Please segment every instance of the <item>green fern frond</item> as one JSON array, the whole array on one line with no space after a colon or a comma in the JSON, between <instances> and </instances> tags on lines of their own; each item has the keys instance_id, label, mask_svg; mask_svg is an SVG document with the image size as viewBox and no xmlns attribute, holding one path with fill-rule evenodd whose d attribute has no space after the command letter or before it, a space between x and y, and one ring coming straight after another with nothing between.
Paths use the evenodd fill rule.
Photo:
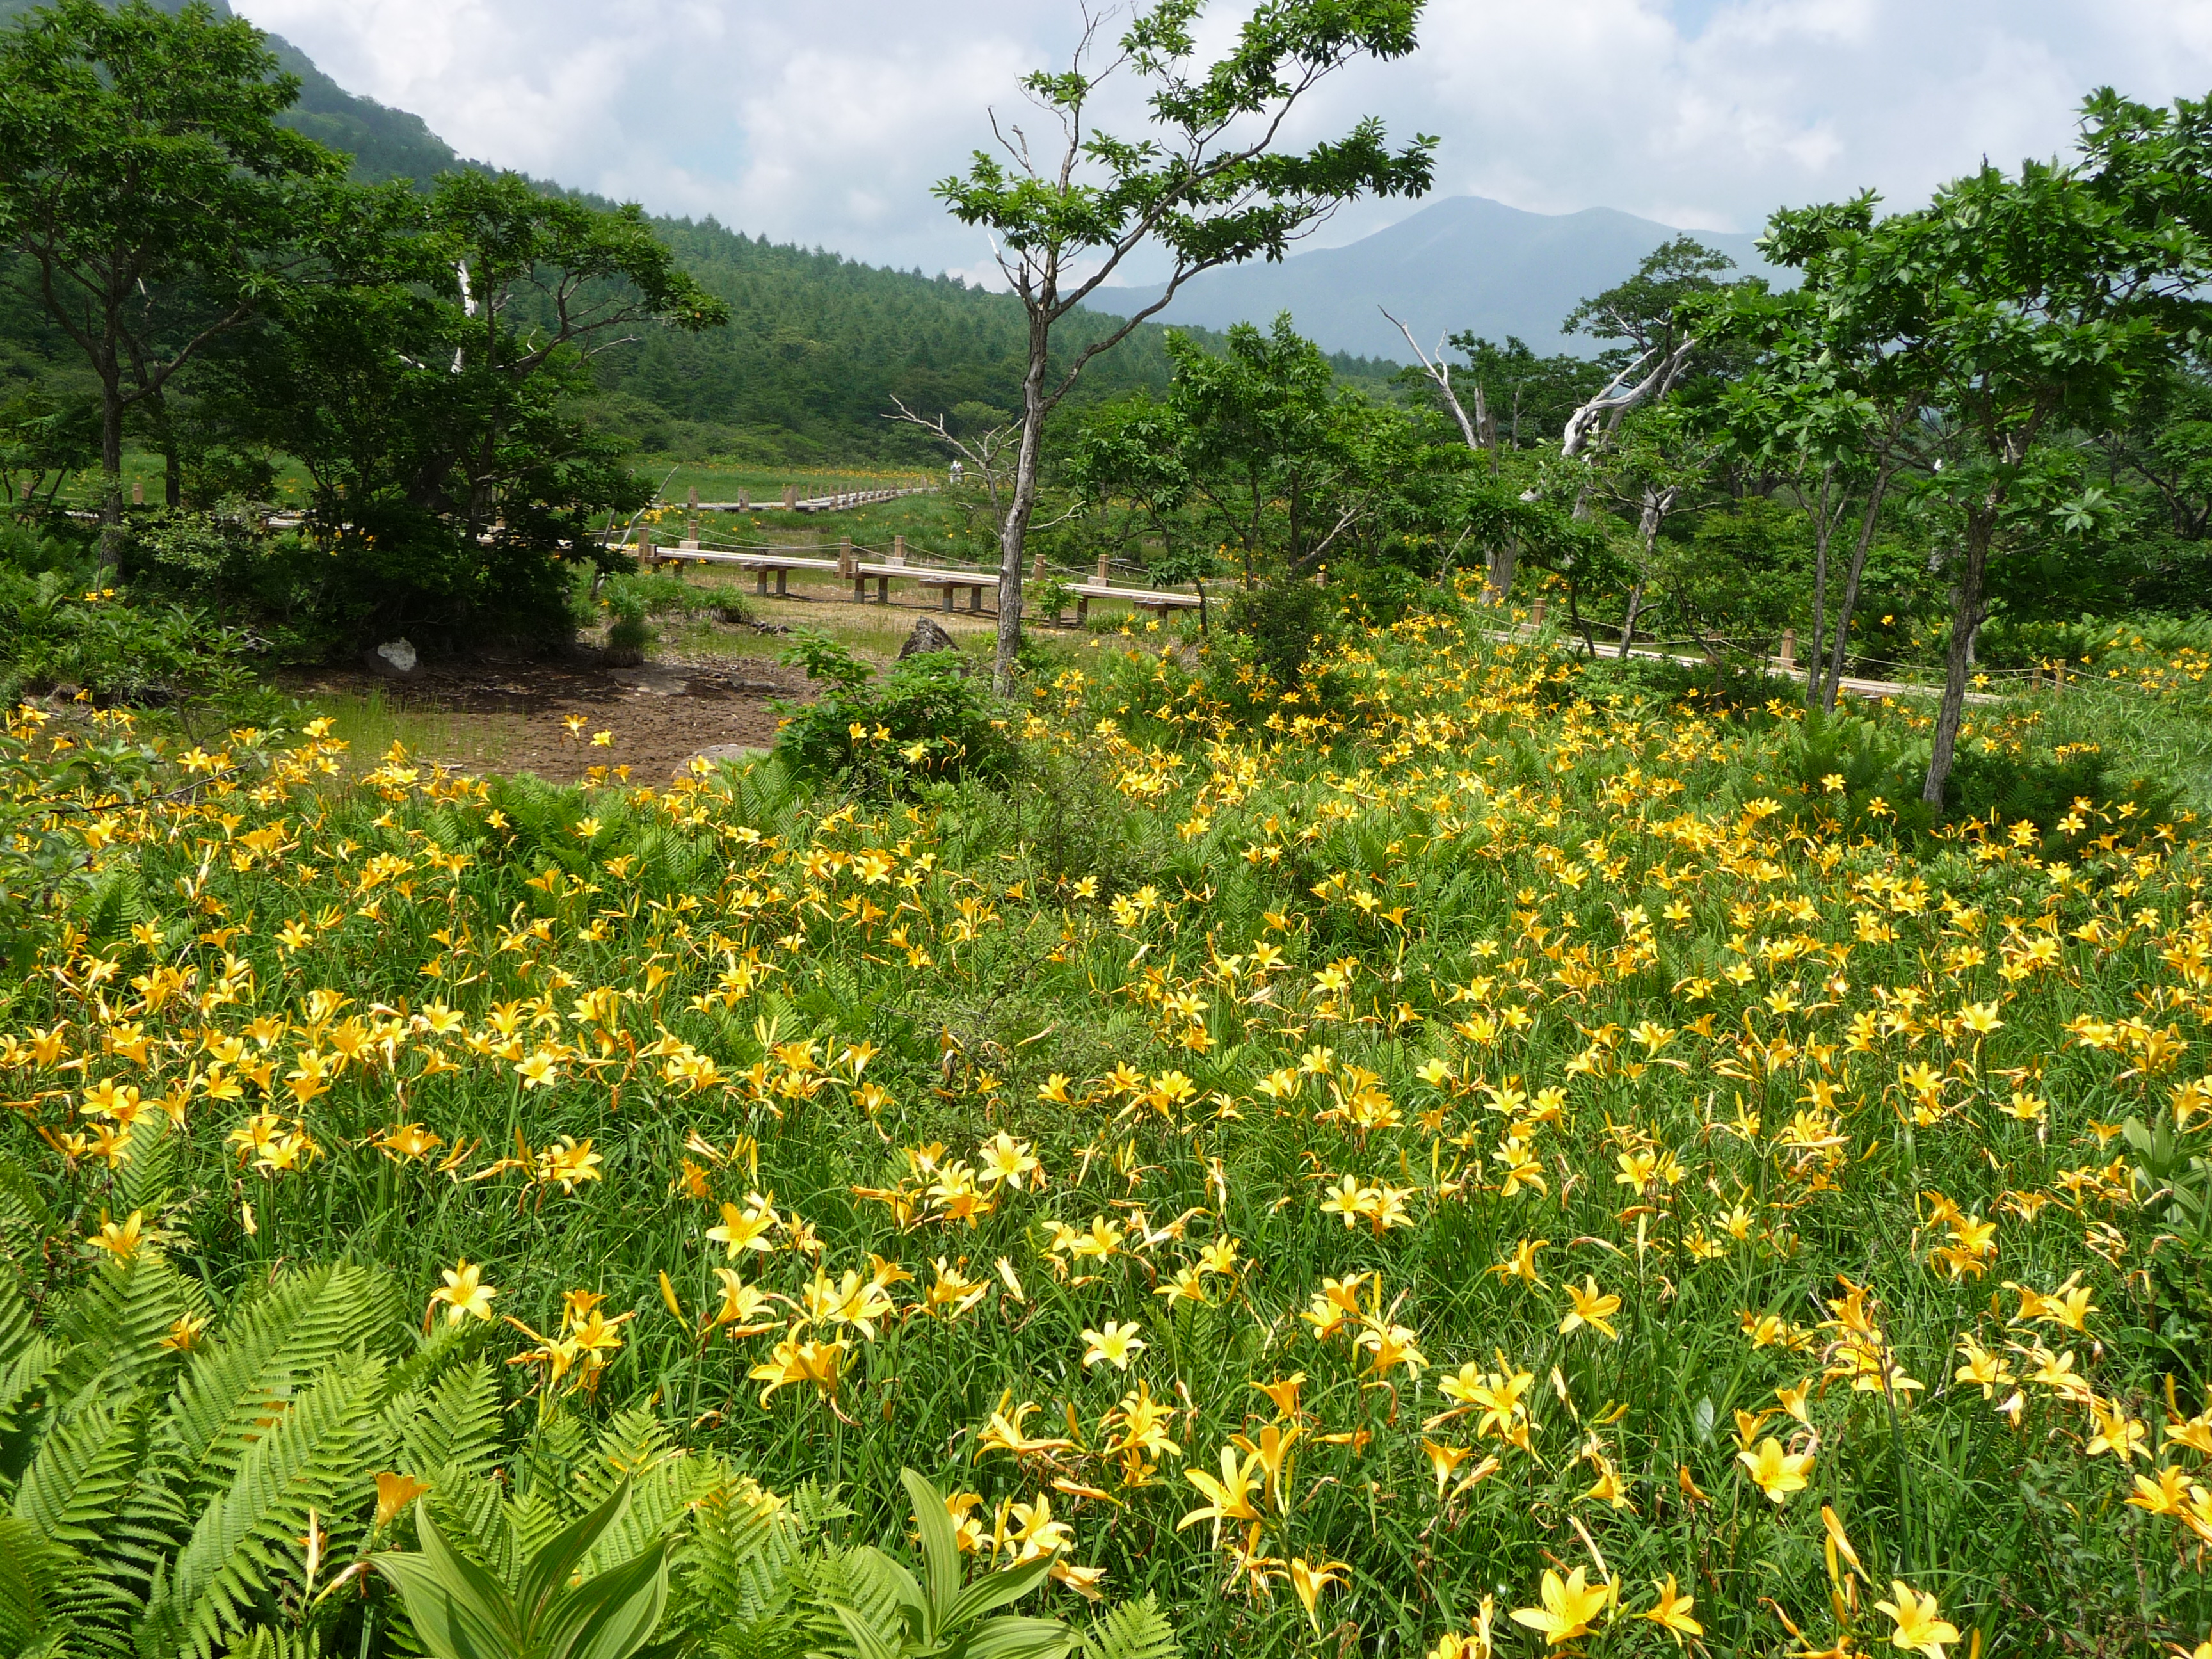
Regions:
<instances>
[{"instance_id":1,"label":"green fern frond","mask_svg":"<svg viewBox=\"0 0 2212 1659\"><path fill-rule=\"evenodd\" d=\"M817 1606L841 1605L858 1613L866 1624L879 1630L896 1626L904 1592L913 1586L912 1576L889 1557L870 1546L862 1547L832 1553L813 1564L809 1588L810 1597Z\"/></svg>"},{"instance_id":2,"label":"green fern frond","mask_svg":"<svg viewBox=\"0 0 2212 1659\"><path fill-rule=\"evenodd\" d=\"M320 1632L313 1630L297 1632L261 1625L249 1632L230 1649L234 1659L321 1659Z\"/></svg>"},{"instance_id":3,"label":"green fern frond","mask_svg":"<svg viewBox=\"0 0 2212 1659\"><path fill-rule=\"evenodd\" d=\"M196 1499L205 1502L227 1484L228 1472L260 1433L262 1422L292 1392L295 1378L304 1378L354 1350L388 1346L393 1322L390 1297L380 1278L356 1267L316 1268L278 1279L252 1302L228 1314L221 1337L196 1350L171 1403L178 1449Z\"/></svg>"},{"instance_id":4,"label":"green fern frond","mask_svg":"<svg viewBox=\"0 0 2212 1659\"><path fill-rule=\"evenodd\" d=\"M431 1480L433 1488L429 1501L434 1521L447 1540L464 1555L505 1583L514 1583L520 1570L521 1554L515 1547L507 1513L507 1499L500 1482L488 1475L445 1475L423 1471L419 1477Z\"/></svg>"},{"instance_id":5,"label":"green fern frond","mask_svg":"<svg viewBox=\"0 0 2212 1659\"><path fill-rule=\"evenodd\" d=\"M51 1540L87 1549L97 1546L121 1511L144 1449L144 1412L137 1398L128 1398L113 1405L92 1401L53 1425L43 1437L16 1490L11 1507L13 1516L31 1524Z\"/></svg>"},{"instance_id":6,"label":"green fern frond","mask_svg":"<svg viewBox=\"0 0 2212 1659\"><path fill-rule=\"evenodd\" d=\"M0 1364L9 1364L33 1339L34 1332L28 1303L23 1296L13 1269L0 1262Z\"/></svg>"},{"instance_id":7,"label":"green fern frond","mask_svg":"<svg viewBox=\"0 0 2212 1659\"><path fill-rule=\"evenodd\" d=\"M1086 1659L1176 1659L1181 1650L1172 1624L1159 1610L1153 1596L1150 1595L1120 1604L1092 1623L1079 1650Z\"/></svg>"},{"instance_id":8,"label":"green fern frond","mask_svg":"<svg viewBox=\"0 0 2212 1659\"><path fill-rule=\"evenodd\" d=\"M500 1421L498 1389L489 1364L480 1360L447 1376L429 1394L411 1395L412 1407L397 1429L395 1456L398 1468L422 1479L472 1477L488 1473L498 1462Z\"/></svg>"},{"instance_id":9,"label":"green fern frond","mask_svg":"<svg viewBox=\"0 0 2212 1659\"><path fill-rule=\"evenodd\" d=\"M854 1511L838 1498L836 1487L824 1489L818 1482L809 1480L782 1496L782 1513L796 1527L799 1534L809 1539L821 1532L830 1522L849 1517Z\"/></svg>"},{"instance_id":10,"label":"green fern frond","mask_svg":"<svg viewBox=\"0 0 2212 1659\"><path fill-rule=\"evenodd\" d=\"M584 1509L596 1509L628 1481L630 1500L592 1551L588 1571L598 1572L623 1563L654 1547L678 1523L693 1497L715 1480L720 1470L672 1449L666 1425L649 1408L635 1407L618 1413L599 1435L592 1458L576 1474L575 1489Z\"/></svg>"},{"instance_id":11,"label":"green fern frond","mask_svg":"<svg viewBox=\"0 0 2212 1659\"><path fill-rule=\"evenodd\" d=\"M603 1504L624 1480L637 1478L668 1455L670 1438L665 1426L656 1414L646 1407L633 1407L617 1413L598 1436L592 1461L578 1472L575 1486L586 1509Z\"/></svg>"},{"instance_id":12,"label":"green fern frond","mask_svg":"<svg viewBox=\"0 0 2212 1659\"><path fill-rule=\"evenodd\" d=\"M185 1646L195 1659L208 1659L218 1643L249 1629L257 1601L301 1567L299 1539L307 1532L311 1508L325 1517L343 1516L363 1504L371 1481L358 1450L373 1429L374 1411L386 1368L380 1358L370 1358L331 1368L243 1449L234 1479L210 1499L176 1559L170 1590Z\"/></svg>"},{"instance_id":13,"label":"green fern frond","mask_svg":"<svg viewBox=\"0 0 2212 1659\"><path fill-rule=\"evenodd\" d=\"M456 1368L468 1364L482 1347L485 1338L495 1327L486 1322L471 1320L459 1322L441 1321L428 1333L414 1338L414 1352L395 1358L387 1386L395 1395L403 1393L419 1393L432 1388Z\"/></svg>"},{"instance_id":14,"label":"green fern frond","mask_svg":"<svg viewBox=\"0 0 2212 1659\"><path fill-rule=\"evenodd\" d=\"M115 1173L112 1199L114 1213L119 1217L137 1210L144 1212L149 1221L168 1198L177 1171L179 1136L169 1132L169 1121L165 1113L143 1113L133 1126L128 1155Z\"/></svg>"},{"instance_id":15,"label":"green fern frond","mask_svg":"<svg viewBox=\"0 0 2212 1659\"><path fill-rule=\"evenodd\" d=\"M518 1559L526 1559L538 1553L575 1517L571 1510L544 1490L533 1490L506 1505L506 1519Z\"/></svg>"},{"instance_id":16,"label":"green fern frond","mask_svg":"<svg viewBox=\"0 0 2212 1659\"><path fill-rule=\"evenodd\" d=\"M720 1472L713 1460L680 1455L667 1455L632 1482L629 1503L593 1547L587 1571L595 1573L617 1566L654 1549L682 1524L694 1498L702 1490L714 1482Z\"/></svg>"},{"instance_id":17,"label":"green fern frond","mask_svg":"<svg viewBox=\"0 0 2212 1659\"><path fill-rule=\"evenodd\" d=\"M81 1565L71 1551L43 1537L29 1523L12 1517L0 1517L0 1652L13 1656L47 1651L64 1634L55 1628L64 1616L54 1593Z\"/></svg>"},{"instance_id":18,"label":"green fern frond","mask_svg":"<svg viewBox=\"0 0 2212 1659\"><path fill-rule=\"evenodd\" d=\"M534 1492L546 1493L562 1502L573 1501L578 1474L592 1457L592 1439L585 1425L574 1416L564 1413L541 1426L526 1443L513 1464L513 1490L519 1498Z\"/></svg>"},{"instance_id":19,"label":"green fern frond","mask_svg":"<svg viewBox=\"0 0 2212 1659\"><path fill-rule=\"evenodd\" d=\"M32 1419L50 1396L51 1388L66 1358L65 1351L42 1337L33 1335L0 1365L0 1483L13 1483L27 1465L33 1449Z\"/></svg>"},{"instance_id":20,"label":"green fern frond","mask_svg":"<svg viewBox=\"0 0 2212 1659\"><path fill-rule=\"evenodd\" d=\"M676 1559L676 1575L683 1596L699 1613L693 1624L750 1626L762 1620L784 1600L804 1547L813 1531L787 1506L760 1496L756 1487L725 1478L700 1495L691 1528Z\"/></svg>"},{"instance_id":21,"label":"green fern frond","mask_svg":"<svg viewBox=\"0 0 2212 1659\"><path fill-rule=\"evenodd\" d=\"M159 1249L143 1249L128 1261L105 1262L58 1311L52 1325L88 1361L97 1360L97 1387L109 1396L167 1370L177 1357L175 1350L165 1345L177 1321L187 1315L204 1316L209 1309L205 1291L196 1279L187 1279Z\"/></svg>"},{"instance_id":22,"label":"green fern frond","mask_svg":"<svg viewBox=\"0 0 2212 1659\"><path fill-rule=\"evenodd\" d=\"M12 1248L26 1244L54 1231L52 1212L36 1182L14 1158L0 1155L0 1241L7 1241Z\"/></svg>"}]
</instances>

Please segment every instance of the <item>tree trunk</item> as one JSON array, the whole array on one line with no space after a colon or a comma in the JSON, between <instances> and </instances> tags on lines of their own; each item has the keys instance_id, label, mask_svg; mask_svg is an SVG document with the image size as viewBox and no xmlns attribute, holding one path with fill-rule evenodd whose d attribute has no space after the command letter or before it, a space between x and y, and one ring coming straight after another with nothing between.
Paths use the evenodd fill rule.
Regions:
<instances>
[{"instance_id":1,"label":"tree trunk","mask_svg":"<svg viewBox=\"0 0 2212 1659\"><path fill-rule=\"evenodd\" d=\"M1680 486L1671 486L1662 490L1647 488L1642 501L1638 532L1644 556L1631 592L1620 641L1620 656L1623 660L1629 657L1633 635L1654 556L1656 536L1680 494Z\"/></svg>"},{"instance_id":2,"label":"tree trunk","mask_svg":"<svg viewBox=\"0 0 2212 1659\"><path fill-rule=\"evenodd\" d=\"M1636 623L1641 609L1646 580L1640 574L1632 587L1621 635L1618 656L1624 660L1629 657Z\"/></svg>"},{"instance_id":3,"label":"tree trunk","mask_svg":"<svg viewBox=\"0 0 2212 1659\"><path fill-rule=\"evenodd\" d=\"M1816 525L1814 585L1810 647L1807 654L1808 675L1806 698L1808 708L1816 706L1819 699L1820 668L1823 653L1829 550L1834 524L1830 507L1834 483L1834 470L1832 465L1822 469Z\"/></svg>"},{"instance_id":4,"label":"tree trunk","mask_svg":"<svg viewBox=\"0 0 2212 1659\"><path fill-rule=\"evenodd\" d=\"M1963 563L1954 591L1953 624L1946 656L1946 681L1937 716L1933 750L1923 791L1922 800L1941 813L1962 718L1973 632L1980 613L1988 555L1997 518L1994 507L1972 514L1968 519Z\"/></svg>"},{"instance_id":5,"label":"tree trunk","mask_svg":"<svg viewBox=\"0 0 2212 1659\"><path fill-rule=\"evenodd\" d=\"M1517 535L1509 535L1506 542L1495 551L1486 580L1486 587L1489 593L1489 604L1502 607L1506 605L1516 571L1518 550Z\"/></svg>"},{"instance_id":6,"label":"tree trunk","mask_svg":"<svg viewBox=\"0 0 2212 1659\"><path fill-rule=\"evenodd\" d=\"M1021 637L1022 584L1026 528L1033 513L1037 489L1042 428L1048 411L1042 386L1049 350L1048 325L1033 315L1030 325L1028 362L1024 384L1024 416L1012 497L1000 532L1001 556L998 626L993 679L994 691L1001 697L1011 695L1014 669Z\"/></svg>"},{"instance_id":7,"label":"tree trunk","mask_svg":"<svg viewBox=\"0 0 2212 1659\"><path fill-rule=\"evenodd\" d=\"M98 548L98 568L104 576L113 573L119 566L124 532L121 467L125 399L120 382L119 366L101 364L101 464L102 476L101 528Z\"/></svg>"},{"instance_id":8,"label":"tree trunk","mask_svg":"<svg viewBox=\"0 0 2212 1659\"><path fill-rule=\"evenodd\" d=\"M1854 612L1864 567L1877 525L1887 488L1894 470L1886 460L1877 471L1872 485L1847 573L1844 589L1838 609L1832 654L1822 686L1820 705L1826 713L1834 712L1842 671L1848 647L1848 631Z\"/></svg>"}]
</instances>

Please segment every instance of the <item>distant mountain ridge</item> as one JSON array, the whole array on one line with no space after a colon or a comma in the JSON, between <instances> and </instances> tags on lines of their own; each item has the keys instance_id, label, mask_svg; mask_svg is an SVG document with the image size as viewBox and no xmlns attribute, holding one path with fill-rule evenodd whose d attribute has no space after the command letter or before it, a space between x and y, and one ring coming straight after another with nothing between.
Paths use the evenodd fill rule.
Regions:
<instances>
[{"instance_id":1,"label":"distant mountain ridge","mask_svg":"<svg viewBox=\"0 0 2212 1659\"><path fill-rule=\"evenodd\" d=\"M1288 310L1298 331L1328 350L1407 360L1405 340L1380 312L1382 307L1405 320L1426 350L1447 333L1467 330L1498 341L1517 334L1539 352L1595 350L1595 342L1560 343L1560 322L1579 299L1598 293L1629 275L1645 253L1685 233L1733 258L1741 271L1778 277L1759 258L1752 234L1681 230L1615 210L1598 208L1566 215L1537 215L1480 196L1439 199L1395 224L1345 246L1294 253L1282 262L1221 268L1187 283L1158 320L1218 329L1246 321L1263 325ZM1102 289L1091 301L1097 309L1127 315L1164 291L1155 287Z\"/></svg>"}]
</instances>

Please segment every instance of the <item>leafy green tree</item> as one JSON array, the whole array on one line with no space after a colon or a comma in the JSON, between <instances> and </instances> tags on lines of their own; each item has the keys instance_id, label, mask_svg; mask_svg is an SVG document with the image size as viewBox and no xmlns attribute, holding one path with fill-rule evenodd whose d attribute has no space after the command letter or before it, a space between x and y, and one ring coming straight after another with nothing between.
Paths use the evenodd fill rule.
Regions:
<instances>
[{"instance_id":1,"label":"leafy green tree","mask_svg":"<svg viewBox=\"0 0 2212 1659\"><path fill-rule=\"evenodd\" d=\"M1019 641L1024 539L1036 500L1044 422L1091 361L1159 310L1198 272L1261 255L1279 259L1292 240L1341 204L1364 194L1419 195L1431 183L1432 139L1391 152L1377 119L1362 119L1346 137L1296 154L1278 149L1292 109L1322 80L1361 56L1393 60L1413 52L1421 0L1271 0L1243 22L1233 46L1212 64L1197 64L1200 0L1160 0L1133 18L1114 59L1097 69L1095 24L1064 72L1033 72L1023 90L1060 129L1049 149L1036 148L1019 129L998 130L1004 158L979 149L967 174L944 179L937 190L962 222L988 228L997 239L1000 263L1028 319L1019 443L1011 502L1001 533L1000 620L994 684L1008 688ZM1146 244L1164 249L1172 265L1161 297L1053 371L1053 330ZM1103 83L1125 70L1146 82L1154 133L1130 139L1095 130L1090 111Z\"/></svg>"},{"instance_id":2,"label":"leafy green tree","mask_svg":"<svg viewBox=\"0 0 2212 1659\"><path fill-rule=\"evenodd\" d=\"M1832 712L1867 562L1893 483L1917 459L1923 395L1898 354L1899 343L1876 307L1837 307L1827 303L1828 265L1795 236L1796 216L1778 214L1763 247L1778 263L1799 265L1807 273L1801 287L1778 295L1752 286L1723 289L1685 308L1705 337L1751 356L1710 410L1709 428L1727 453L1754 471L1782 481L1810 520L1813 531L1812 595L1807 703ZM1833 539L1856 510L1858 526L1835 616L1833 647L1826 647Z\"/></svg>"},{"instance_id":3,"label":"leafy green tree","mask_svg":"<svg viewBox=\"0 0 2212 1659\"><path fill-rule=\"evenodd\" d=\"M1571 413L1563 429L1560 483L1572 485L1575 516L1584 516L1595 500L1607 500L1635 525L1626 560L1629 574L1620 650L1628 653L1654 573L1657 544L1668 518L1708 494L1717 459L1702 422L1667 404L1697 392L1708 398L1728 366L1724 354L1694 329L1687 302L1731 286L1763 287L1758 278L1727 283L1733 260L1685 235L1653 250L1626 280L1576 305L1561 330L1614 343L1599 356L1598 369L1610 376L1604 388Z\"/></svg>"},{"instance_id":4,"label":"leafy green tree","mask_svg":"<svg viewBox=\"0 0 2212 1659\"><path fill-rule=\"evenodd\" d=\"M1990 166L1942 188L1927 208L1875 220L1873 198L1778 217L1769 241L1818 283L1826 307L1862 337L1892 341L1883 374L1956 436L1955 457L1930 483L1954 509L1958 538L1947 559L1954 593L1945 678L1922 799L1940 810L1962 719L1973 636L1987 612L1990 559L2009 526L2057 507L2037 490L2036 445L2057 431L2106 428L2175 349L2178 331L2202 327L2201 286L2212 274L2212 254L2200 229L2207 193L2180 161L2201 148L2202 106L2182 105L2176 117L2104 97L2091 100L2084 166L2027 162L2012 177Z\"/></svg>"},{"instance_id":5,"label":"leafy green tree","mask_svg":"<svg viewBox=\"0 0 2212 1659\"><path fill-rule=\"evenodd\" d=\"M0 235L13 255L1 280L39 306L84 356L100 388L100 460L105 476L103 562L119 556L122 451L126 416L142 410L159 423L173 377L219 337L246 325L303 277L346 160L279 123L299 90L296 78L281 75L259 30L194 3L172 17L138 0L112 9L97 0L54 0L0 36Z\"/></svg>"},{"instance_id":6,"label":"leafy green tree","mask_svg":"<svg viewBox=\"0 0 2212 1659\"><path fill-rule=\"evenodd\" d=\"M544 194L518 176L451 173L425 196L393 189L359 196L341 278L277 313L269 331L212 370L208 399L232 432L297 456L313 478L313 523L319 548L337 557L318 567L315 606L348 629L483 629L539 638L567 627L562 562L597 556L597 533L611 514L632 512L651 492L623 462L626 445L585 417L594 357L650 331L706 330L724 321L726 309L687 275L635 206L611 212Z\"/></svg>"},{"instance_id":7,"label":"leafy green tree","mask_svg":"<svg viewBox=\"0 0 2212 1659\"><path fill-rule=\"evenodd\" d=\"M1401 412L1378 408L1339 386L1327 357L1294 330L1285 313L1266 331L1247 324L1232 328L1221 353L1209 352L1189 337L1171 333L1169 348L1176 371L1164 399L1132 399L1087 418L1073 448L1071 474L1081 487L1139 503L1166 547L1232 553L1249 588L1271 567L1302 577L1345 546L1358 526L1373 513L1398 471L1380 451L1419 442Z\"/></svg>"},{"instance_id":8,"label":"leafy green tree","mask_svg":"<svg viewBox=\"0 0 2212 1659\"><path fill-rule=\"evenodd\" d=\"M0 499L22 516L38 510L51 513L69 476L88 466L98 454L97 434L90 407L54 397L42 384L26 385L0 409Z\"/></svg>"}]
</instances>

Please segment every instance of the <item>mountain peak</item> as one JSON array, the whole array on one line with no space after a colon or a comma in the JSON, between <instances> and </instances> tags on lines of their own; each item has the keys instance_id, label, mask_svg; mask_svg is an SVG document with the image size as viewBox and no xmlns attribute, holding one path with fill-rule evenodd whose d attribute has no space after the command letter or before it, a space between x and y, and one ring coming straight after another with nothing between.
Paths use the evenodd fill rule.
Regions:
<instances>
[{"instance_id":1,"label":"mountain peak","mask_svg":"<svg viewBox=\"0 0 2212 1659\"><path fill-rule=\"evenodd\" d=\"M1405 341L1381 309L1404 318L1424 347L1462 329L1494 339L1518 334L1538 350L1595 351L1596 343L1579 338L1559 346L1561 321L1580 298L1600 292L1629 276L1646 253L1684 233L1727 254L1747 273L1772 274L1757 255L1753 237L1745 233L1689 232L1606 206L1555 215L1528 212L1484 197L1468 195L1437 199L1391 226L1346 246L1298 252L1276 264L1256 263L1212 270L1186 284L1158 320L1218 329L1246 321L1264 325L1287 309L1298 330L1327 349L1405 360ZM1091 302L1100 311L1132 310L1158 297L1161 288L1102 290Z\"/></svg>"}]
</instances>

